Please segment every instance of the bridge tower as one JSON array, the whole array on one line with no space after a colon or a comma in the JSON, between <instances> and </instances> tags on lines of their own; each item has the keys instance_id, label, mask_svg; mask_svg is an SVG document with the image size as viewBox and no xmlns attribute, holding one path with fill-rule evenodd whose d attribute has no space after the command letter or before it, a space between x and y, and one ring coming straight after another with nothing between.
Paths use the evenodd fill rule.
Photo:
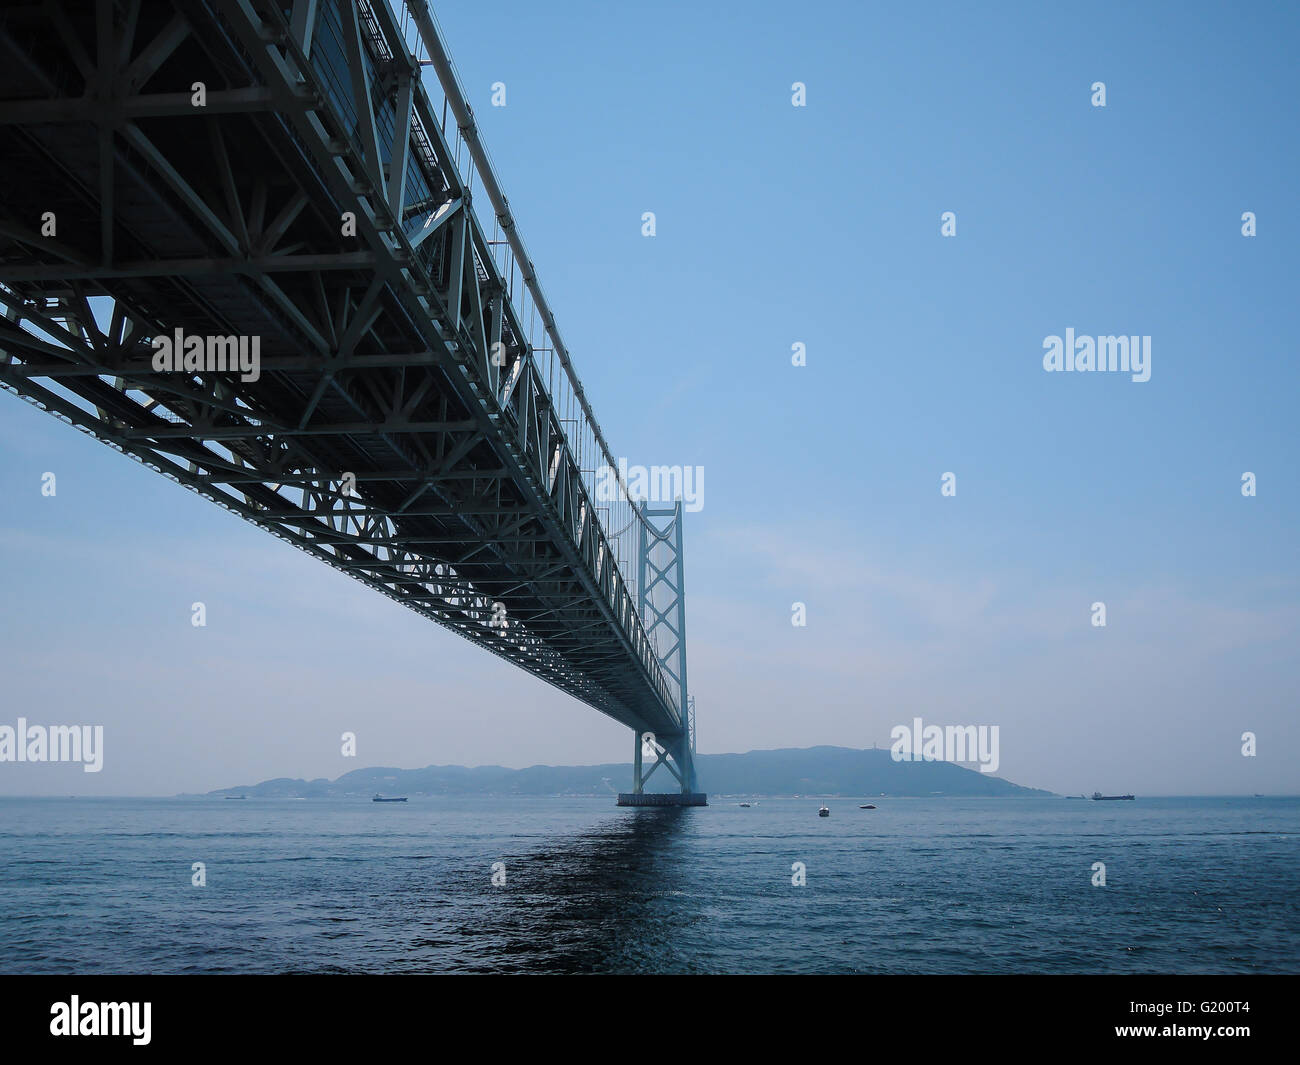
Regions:
<instances>
[{"instance_id":1,"label":"bridge tower","mask_svg":"<svg viewBox=\"0 0 1300 1065\"><path fill-rule=\"evenodd\" d=\"M689 693L687 670L683 549L683 503L679 500L670 506L650 507L645 501L639 502L638 603L642 623L655 648L655 655L672 687L679 711L680 729L672 735L656 735L638 730L634 737L633 793L619 795L619 805L648 806L707 805L706 795L698 791L695 769L695 704ZM661 764L667 767L680 786L677 793L646 793L643 785ZM646 760L653 761L647 772L644 768Z\"/></svg>"}]
</instances>

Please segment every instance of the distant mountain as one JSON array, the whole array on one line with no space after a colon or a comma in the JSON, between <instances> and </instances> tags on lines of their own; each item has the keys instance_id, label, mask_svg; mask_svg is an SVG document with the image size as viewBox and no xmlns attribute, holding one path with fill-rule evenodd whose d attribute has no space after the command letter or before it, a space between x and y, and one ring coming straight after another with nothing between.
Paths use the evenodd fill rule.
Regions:
<instances>
[{"instance_id":1,"label":"distant mountain","mask_svg":"<svg viewBox=\"0 0 1300 1065\"><path fill-rule=\"evenodd\" d=\"M1025 796L1050 794L952 763L932 761L894 762L888 749L861 750L828 745L802 749L759 750L741 754L697 755L697 771L702 789L714 795L807 796ZM254 797L308 798L371 795L508 795L531 796L578 795L609 796L612 792L631 790L631 764L608 764L593 766L535 766L518 770L495 766L431 766L421 769L369 768L351 771L334 781L279 778L254 785L216 790L210 796L243 795ZM672 791L673 777L661 766L647 790Z\"/></svg>"}]
</instances>

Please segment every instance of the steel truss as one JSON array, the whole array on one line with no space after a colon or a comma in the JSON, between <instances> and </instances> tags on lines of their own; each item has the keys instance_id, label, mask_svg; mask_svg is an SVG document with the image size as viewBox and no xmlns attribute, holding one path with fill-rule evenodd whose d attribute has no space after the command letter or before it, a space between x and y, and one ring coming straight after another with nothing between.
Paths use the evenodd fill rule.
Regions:
<instances>
[{"instance_id":1,"label":"steel truss","mask_svg":"<svg viewBox=\"0 0 1300 1065\"><path fill-rule=\"evenodd\" d=\"M688 694L683 553L683 505L680 500L670 506L651 507L646 501L639 504L640 513L638 558L640 568L638 610L658 649L659 663L676 690L678 705L688 709L687 728L662 744L638 738L634 767L634 793L642 793L645 781L663 763L678 781L682 793L696 792L695 768L694 700ZM652 754L657 759L649 771L642 773L643 757Z\"/></svg>"}]
</instances>

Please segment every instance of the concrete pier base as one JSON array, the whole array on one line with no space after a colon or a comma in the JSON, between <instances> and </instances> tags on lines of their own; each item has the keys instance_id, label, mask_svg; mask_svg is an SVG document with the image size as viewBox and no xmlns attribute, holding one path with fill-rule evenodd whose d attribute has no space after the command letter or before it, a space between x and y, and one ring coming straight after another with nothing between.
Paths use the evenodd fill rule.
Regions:
<instances>
[{"instance_id":1,"label":"concrete pier base","mask_svg":"<svg viewBox=\"0 0 1300 1065\"><path fill-rule=\"evenodd\" d=\"M617 806L623 807L707 806L707 793L618 793Z\"/></svg>"}]
</instances>

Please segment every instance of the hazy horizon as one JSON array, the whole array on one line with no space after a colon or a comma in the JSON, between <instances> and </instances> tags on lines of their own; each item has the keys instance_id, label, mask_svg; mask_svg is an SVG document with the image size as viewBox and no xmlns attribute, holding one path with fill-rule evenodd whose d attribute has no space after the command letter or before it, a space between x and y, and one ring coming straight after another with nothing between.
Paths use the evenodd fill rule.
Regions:
<instances>
[{"instance_id":1,"label":"hazy horizon","mask_svg":"<svg viewBox=\"0 0 1300 1065\"><path fill-rule=\"evenodd\" d=\"M459 763L429 763L422 765L373 764L353 766L333 776L313 776L290 773L281 773L255 780L241 780L198 791L143 793L99 793L84 791L69 798L188 798L203 797L213 792L243 787L253 787L275 780L328 781L335 782L350 773L389 769L400 771L446 768L474 770L481 769L501 769L516 771L538 768L569 769L619 767L628 769L630 781L631 761L615 761L604 762L566 763L541 762L524 765L507 765L498 762L480 763L470 765ZM1134 792L1131 787L1126 793L1132 792L1138 798L1240 798L1245 797L1298 798L1300 793L1223 792L1219 793L1194 793ZM702 757L788 751L802 751L826 748L844 750L869 750L873 748L853 748L835 744L822 744L805 747L757 748L746 751L699 752ZM938 798L953 799L1020 798L1033 796L936 795L931 796L893 795L892 799ZM47 793L0 793L0 798L62 798L64 793L55 789ZM1040 789L1060 798L1092 794L1087 789L1075 790ZM41 770L68 773L83 773L79 765L47 765ZM988 775L1028 788L1034 787L999 772ZM978 771L975 763L953 763L973 771ZM525 799L558 797L532 794L518 796ZM754 792L756 796L764 797L766 793Z\"/></svg>"}]
</instances>

